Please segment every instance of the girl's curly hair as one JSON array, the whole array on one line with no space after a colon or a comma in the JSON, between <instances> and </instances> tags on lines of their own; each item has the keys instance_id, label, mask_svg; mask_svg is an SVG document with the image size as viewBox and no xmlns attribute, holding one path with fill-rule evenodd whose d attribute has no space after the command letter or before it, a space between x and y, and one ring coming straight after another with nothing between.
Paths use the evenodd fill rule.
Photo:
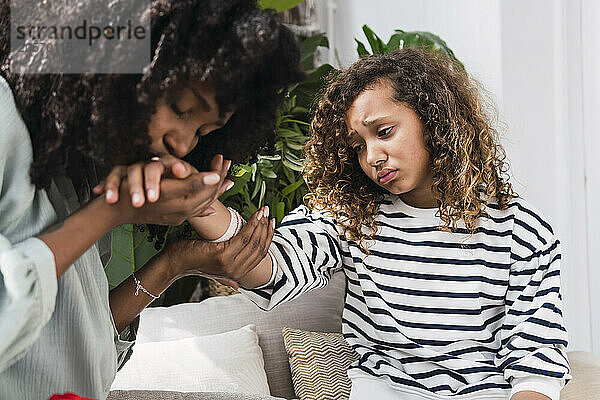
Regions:
<instances>
[{"instance_id":1,"label":"girl's curly hair","mask_svg":"<svg viewBox=\"0 0 600 400\"><path fill-rule=\"evenodd\" d=\"M20 112L30 132L34 153L30 173L33 183L39 188L47 187L53 177L64 174L76 181L86 177L81 175L90 159L104 168L109 168L115 154L127 155L130 162L148 158L147 147L150 141L147 128L157 100L165 93L176 91L189 80L194 79L214 85L220 112L236 111L226 126L204 137L187 159L201 169L216 152L236 162L245 161L273 139L277 109L283 98L282 88L301 79L303 74L299 66L299 51L295 36L269 13L256 8L256 0L152 0L140 11L151 15L151 61L141 74L35 74L10 73L10 62L16 55L10 53L10 9L8 0L0 0L0 71L12 88ZM85 13L84 7L91 7L97 0L66 2L60 12L68 15ZM112 11L119 15L119 7L128 12L134 1L111 2ZM109 58L110 62L119 63L119 59Z\"/></svg>"},{"instance_id":2,"label":"girl's curly hair","mask_svg":"<svg viewBox=\"0 0 600 400\"><path fill-rule=\"evenodd\" d=\"M468 76L463 66L438 52L417 48L408 48L381 55L374 55L360 59L347 69L333 76L317 107L312 123L311 136L305 147L306 158L304 176L310 191L306 199L309 207L330 212L335 220L343 227L343 234L350 240L360 242L361 248L367 252L365 243L373 238L377 230L374 219L385 191L370 180L362 170L355 153L347 142L348 129L345 122L346 113L358 95L379 82L389 82L394 89L394 100L410 106L418 115L424 126L424 137L431 160L433 179L433 192L439 208L439 215L443 224L440 228L446 230L455 229L460 219L472 233L479 217L487 215L483 208L491 198L495 198L500 208L505 209L510 199L517 196L508 181L505 154L490 118L484 111L479 89Z\"/></svg>"}]
</instances>

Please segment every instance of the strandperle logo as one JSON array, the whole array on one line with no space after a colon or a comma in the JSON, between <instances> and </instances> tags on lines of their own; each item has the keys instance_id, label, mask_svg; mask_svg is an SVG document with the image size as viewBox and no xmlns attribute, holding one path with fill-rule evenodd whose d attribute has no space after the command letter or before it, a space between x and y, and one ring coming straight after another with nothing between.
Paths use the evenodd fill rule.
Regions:
<instances>
[{"instance_id":1,"label":"strandperle logo","mask_svg":"<svg viewBox=\"0 0 600 400\"><path fill-rule=\"evenodd\" d=\"M11 0L11 43L10 68L12 72L25 74L54 73L130 73L140 74L151 59L150 28L151 0Z\"/></svg>"},{"instance_id":2,"label":"strandperle logo","mask_svg":"<svg viewBox=\"0 0 600 400\"><path fill-rule=\"evenodd\" d=\"M131 20L127 21L127 25L107 26L101 27L91 24L85 19L81 23L81 24L73 28L72 26L50 26L40 25L16 26L17 40L44 40L48 39L71 40L87 40L89 46L92 46L94 42L100 39L115 40L142 40L146 38L146 27L138 25L133 25Z\"/></svg>"}]
</instances>

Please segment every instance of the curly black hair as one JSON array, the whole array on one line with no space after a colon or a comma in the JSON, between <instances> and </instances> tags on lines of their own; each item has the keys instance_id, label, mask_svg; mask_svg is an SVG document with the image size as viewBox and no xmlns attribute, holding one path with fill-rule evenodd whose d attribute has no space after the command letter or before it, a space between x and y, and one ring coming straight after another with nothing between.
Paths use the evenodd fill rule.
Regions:
<instances>
[{"instance_id":1,"label":"curly black hair","mask_svg":"<svg viewBox=\"0 0 600 400\"><path fill-rule=\"evenodd\" d=\"M299 66L299 50L295 36L269 12L257 9L256 0L153 0L145 11L151 14L151 63L139 74L25 74L10 70L10 62L15 55L10 53L10 9L8 0L0 0L0 72L12 88L18 108L29 130L33 146L33 161L30 172L32 182L39 188L47 188L53 177L64 174L75 181L83 178L80 174L90 160L105 169L110 168L116 154L126 155L131 162L145 159L149 142L147 128L157 100L164 94L177 91L191 79L209 83L215 87L220 113L234 110L234 114L225 126L203 137L187 159L199 168L205 168L209 159L218 152L235 162L245 161L272 141L277 109L284 95L283 88L302 79L303 74ZM98 1L89 0L65 5L61 13L69 16L68 7L81 8ZM112 2L112 7L126 7L133 2Z\"/></svg>"}]
</instances>

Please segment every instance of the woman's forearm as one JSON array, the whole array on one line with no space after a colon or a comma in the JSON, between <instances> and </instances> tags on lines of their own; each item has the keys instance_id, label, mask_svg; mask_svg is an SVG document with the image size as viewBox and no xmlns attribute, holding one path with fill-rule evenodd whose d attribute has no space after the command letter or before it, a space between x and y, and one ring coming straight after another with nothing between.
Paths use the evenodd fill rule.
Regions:
<instances>
[{"instance_id":1,"label":"woman's forearm","mask_svg":"<svg viewBox=\"0 0 600 400\"><path fill-rule=\"evenodd\" d=\"M87 250L104 235L119 223L114 207L105 203L102 199L95 199L85 205L63 221L55 225L43 233L37 236L41 240L50 248L54 255L57 277L59 277Z\"/></svg>"},{"instance_id":2,"label":"woman's forearm","mask_svg":"<svg viewBox=\"0 0 600 400\"><path fill-rule=\"evenodd\" d=\"M132 276L130 276L117 287L111 291L109 296L110 306L117 330L120 332L136 318L147 305L151 303L154 299L141 289L136 293L137 286ZM157 255L149 261L141 268L135 272L135 277L139 280L141 285L150 293L155 296L160 296L179 276L172 268L168 261L168 257L164 252Z\"/></svg>"},{"instance_id":3,"label":"woman's forearm","mask_svg":"<svg viewBox=\"0 0 600 400\"><path fill-rule=\"evenodd\" d=\"M230 223L231 215L229 211L220 201L216 200L211 205L215 212L214 214L202 217L193 217L188 219L188 220L200 237L206 240L215 240L220 238L227 230Z\"/></svg>"}]
</instances>

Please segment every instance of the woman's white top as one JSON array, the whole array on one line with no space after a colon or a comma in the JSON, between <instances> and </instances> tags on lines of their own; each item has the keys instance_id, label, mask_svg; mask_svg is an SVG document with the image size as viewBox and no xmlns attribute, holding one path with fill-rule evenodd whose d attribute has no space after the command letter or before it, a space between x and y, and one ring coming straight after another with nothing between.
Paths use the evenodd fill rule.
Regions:
<instances>
[{"instance_id":1,"label":"woman's white top","mask_svg":"<svg viewBox=\"0 0 600 400\"><path fill-rule=\"evenodd\" d=\"M74 211L79 205L71 181L57 179L48 191L36 189L30 182L29 171L32 158L32 146L28 131L16 108L11 91L6 81L0 77L0 399L47 399L54 393L73 392L83 396L99 399L106 398L118 365L132 343L120 339L113 322L108 299L108 284L96 244L85 253L57 280L53 253L42 241L34 237Z\"/></svg>"}]
</instances>

